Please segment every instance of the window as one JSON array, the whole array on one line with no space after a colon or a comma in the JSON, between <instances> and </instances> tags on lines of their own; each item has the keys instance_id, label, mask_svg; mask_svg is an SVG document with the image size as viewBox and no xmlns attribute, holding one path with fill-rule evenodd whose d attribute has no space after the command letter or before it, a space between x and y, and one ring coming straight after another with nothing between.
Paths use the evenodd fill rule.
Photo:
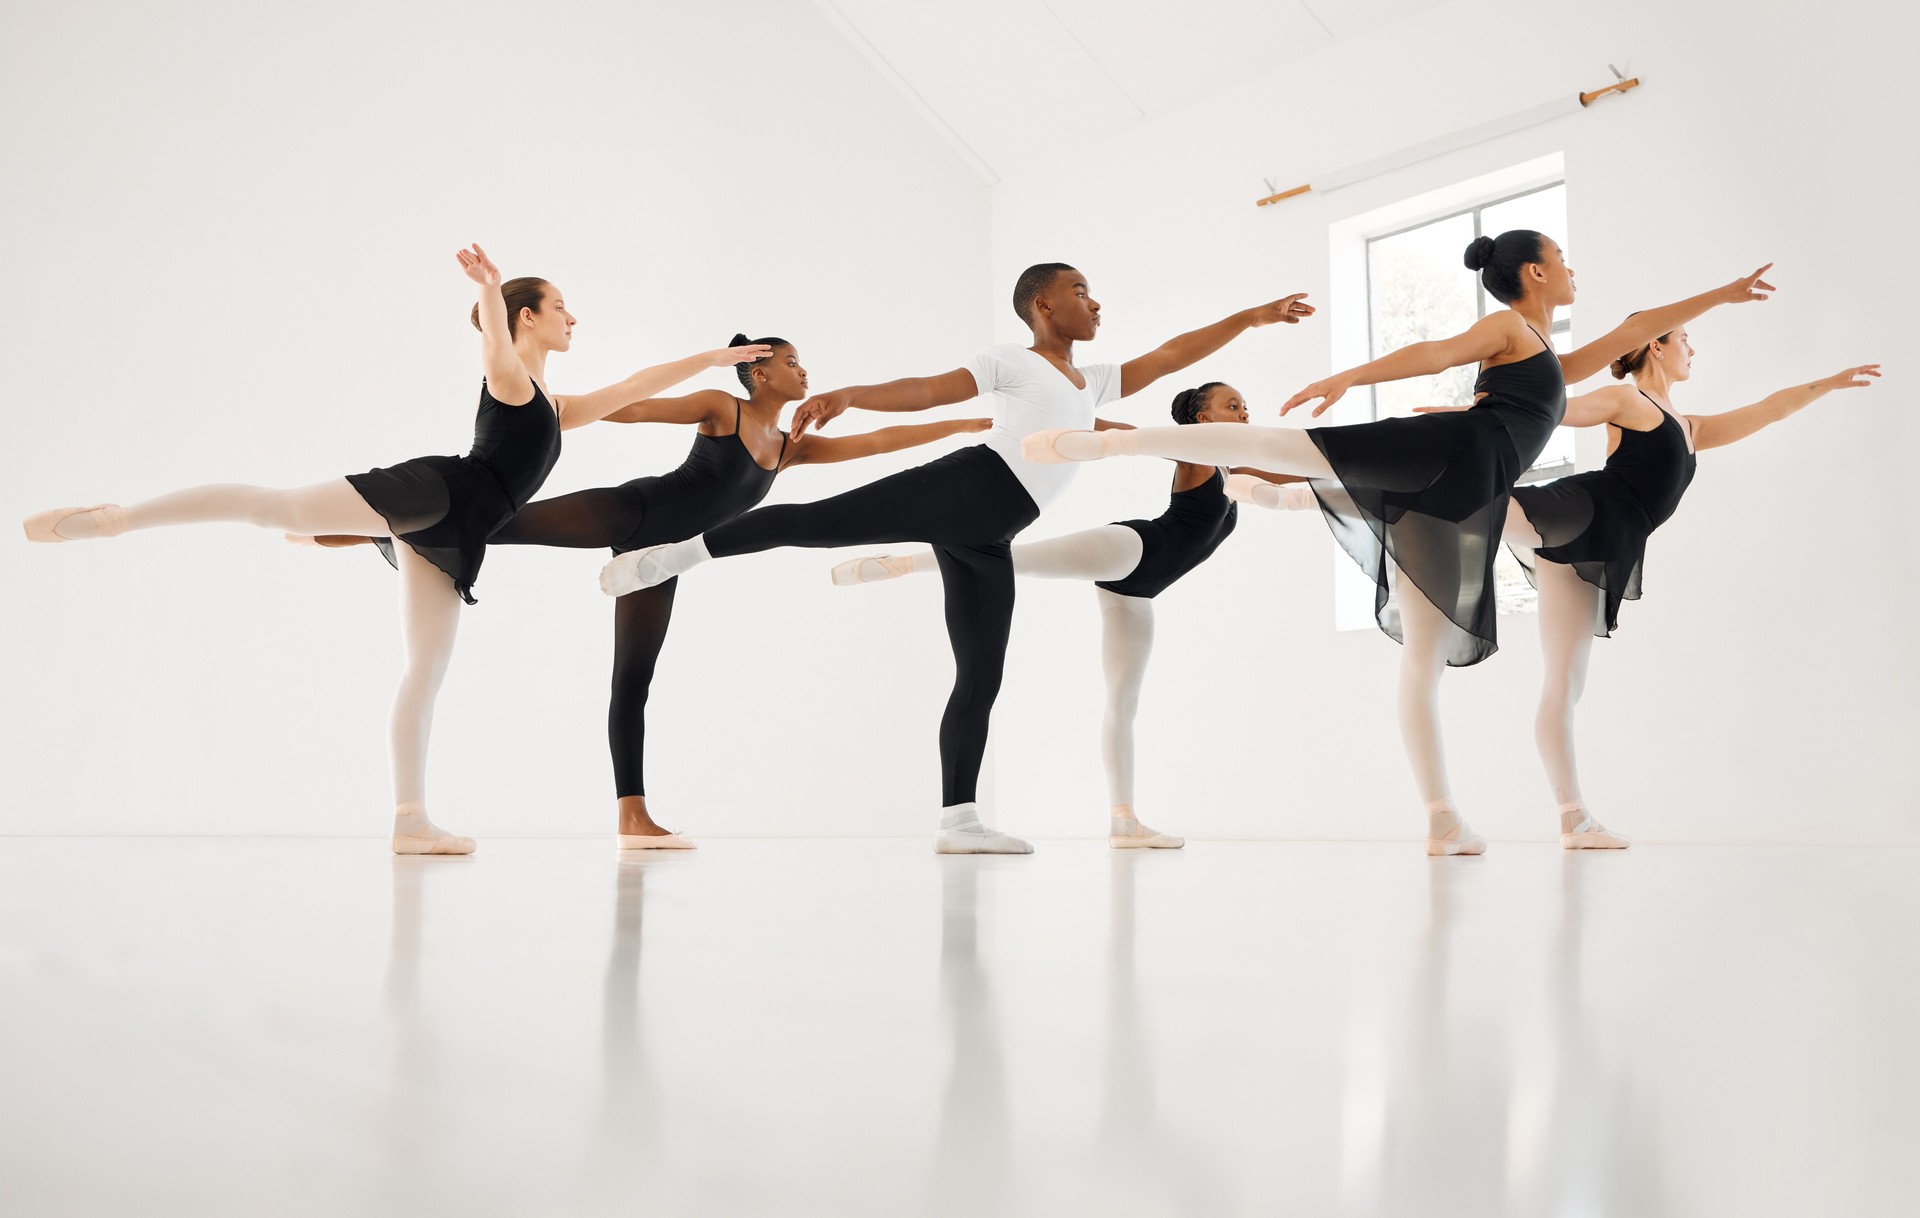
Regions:
<instances>
[{"instance_id":1,"label":"window","mask_svg":"<svg viewBox=\"0 0 1920 1218\"><path fill-rule=\"evenodd\" d=\"M1534 229L1566 243L1567 217L1565 182L1559 181L1473 205L1420 223L1368 237L1365 242L1369 358L1377 358L1409 344L1454 336L1502 305L1491 297L1462 263L1463 251L1476 237L1516 229ZM1412 414L1418 406L1470 404L1478 369L1463 366L1434 376L1371 386L1374 419ZM1496 569L1500 611L1532 611L1536 597L1515 560L1503 548ZM1519 481L1532 483L1573 472L1574 438L1570 430L1558 429L1534 465ZM1559 310L1548 338L1559 353L1572 348L1570 310Z\"/></svg>"}]
</instances>

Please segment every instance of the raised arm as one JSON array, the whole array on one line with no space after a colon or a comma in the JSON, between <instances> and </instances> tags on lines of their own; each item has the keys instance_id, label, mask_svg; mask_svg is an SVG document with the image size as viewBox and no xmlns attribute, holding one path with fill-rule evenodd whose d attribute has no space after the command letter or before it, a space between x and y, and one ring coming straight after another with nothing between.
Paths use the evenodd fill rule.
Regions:
<instances>
[{"instance_id":1,"label":"raised arm","mask_svg":"<svg viewBox=\"0 0 1920 1218\"><path fill-rule=\"evenodd\" d=\"M727 409L736 401L731 395L719 390L703 390L687 396L651 398L630 403L605 416L604 421L622 423L654 423L699 424L711 421L718 422L731 412Z\"/></svg>"},{"instance_id":2,"label":"raised arm","mask_svg":"<svg viewBox=\"0 0 1920 1218\"><path fill-rule=\"evenodd\" d=\"M457 251L456 256L465 274L479 286L477 310L482 338L482 362L489 393L502 403L523 404L534 398L534 382L514 347L505 302L501 291L502 273L476 242L471 248Z\"/></svg>"},{"instance_id":3,"label":"raised arm","mask_svg":"<svg viewBox=\"0 0 1920 1218\"><path fill-rule=\"evenodd\" d=\"M1451 338L1411 344L1372 361L1308 385L1289 399L1280 410L1282 415L1315 398L1323 399L1311 413L1317 418L1354 387L1435 374L1454 367L1482 363L1512 349L1525 324L1514 313L1504 310L1485 316L1466 331Z\"/></svg>"},{"instance_id":4,"label":"raised arm","mask_svg":"<svg viewBox=\"0 0 1920 1218\"><path fill-rule=\"evenodd\" d=\"M1754 433L1795 413L1834 390L1866 387L1881 376L1878 363L1852 367L1820 380L1781 390L1754 404L1718 414L1686 416L1692 426L1696 451L1725 446L1746 438Z\"/></svg>"},{"instance_id":5,"label":"raised arm","mask_svg":"<svg viewBox=\"0 0 1920 1218\"><path fill-rule=\"evenodd\" d=\"M957 403L977 396L979 391L972 373L965 367L934 376L907 378L870 386L855 386L836 390L810 398L797 410L790 425L791 439L798 440L810 426L817 429L850 408L889 412L919 411Z\"/></svg>"},{"instance_id":6,"label":"raised arm","mask_svg":"<svg viewBox=\"0 0 1920 1218\"><path fill-rule=\"evenodd\" d=\"M792 442L785 466L835 463L904 450L960 434L986 431L993 421L988 418L965 418L928 423L887 427L860 434L830 437L817 435L803 436Z\"/></svg>"},{"instance_id":7,"label":"raised arm","mask_svg":"<svg viewBox=\"0 0 1920 1218\"><path fill-rule=\"evenodd\" d=\"M1314 314L1315 308L1305 303L1306 293L1296 293L1264 305L1238 312L1211 325L1179 335L1150 352L1121 364L1120 397L1130 396L1167 375L1181 370L1216 352L1249 329L1276 323L1294 324Z\"/></svg>"},{"instance_id":8,"label":"raised arm","mask_svg":"<svg viewBox=\"0 0 1920 1218\"><path fill-rule=\"evenodd\" d=\"M1666 334L1719 305L1768 299L1774 288L1762 278L1773 264L1769 263L1750 275L1713 290L1670 305L1635 313L1607 334L1561 357L1562 373L1566 384L1576 384L1606 368L1615 360Z\"/></svg>"},{"instance_id":9,"label":"raised arm","mask_svg":"<svg viewBox=\"0 0 1920 1218\"><path fill-rule=\"evenodd\" d=\"M630 405L650 399L705 369L755 361L771 354L771 348L763 343L708 351L669 363L645 368L616 384L584 394L567 396L557 399L560 427L565 430L599 421Z\"/></svg>"}]
</instances>

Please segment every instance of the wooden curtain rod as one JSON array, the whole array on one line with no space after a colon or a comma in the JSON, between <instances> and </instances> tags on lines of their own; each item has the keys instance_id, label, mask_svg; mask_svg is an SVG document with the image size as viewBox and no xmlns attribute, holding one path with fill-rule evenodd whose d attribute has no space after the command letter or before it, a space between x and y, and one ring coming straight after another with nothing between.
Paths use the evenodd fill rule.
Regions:
<instances>
[{"instance_id":1,"label":"wooden curtain rod","mask_svg":"<svg viewBox=\"0 0 1920 1218\"><path fill-rule=\"evenodd\" d=\"M1425 143L1321 179L1318 184L1308 183L1258 199L1256 206L1265 206L1317 190L1324 193L1449 152L1538 124L1571 112L1573 108L1565 101L1554 101L1541 106ZM1615 68L1616 82L1597 91L1578 93L1574 99L1581 110L1609 94L1623 94L1640 86L1639 77L1625 78Z\"/></svg>"}]
</instances>

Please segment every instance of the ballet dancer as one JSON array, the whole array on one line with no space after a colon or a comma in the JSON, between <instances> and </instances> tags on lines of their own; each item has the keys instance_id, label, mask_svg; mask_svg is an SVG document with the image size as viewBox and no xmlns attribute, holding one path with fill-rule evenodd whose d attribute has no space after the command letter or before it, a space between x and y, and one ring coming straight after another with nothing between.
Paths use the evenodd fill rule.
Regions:
<instances>
[{"instance_id":1,"label":"ballet dancer","mask_svg":"<svg viewBox=\"0 0 1920 1218\"><path fill-rule=\"evenodd\" d=\"M1673 405L1673 388L1689 379L1695 352L1684 326L1662 335L1613 362L1614 378L1633 381L1569 399L1564 427L1606 426L1609 452L1604 468L1514 490L1503 535L1539 593L1539 620L1544 660L1544 683L1535 725L1537 746L1559 811L1562 847L1569 849L1624 849L1632 843L1595 820L1579 789L1573 736L1573 712L1585 686L1593 637L1611 637L1623 599L1639 599L1647 538L1673 515L1694 478L1697 452L1732 444L1788 417L1835 390L1865 387L1881 375L1878 364L1860 365L1814 381L1785 388L1752 405L1712 415L1681 415ZM1422 408L1436 414L1468 408Z\"/></svg>"},{"instance_id":2,"label":"ballet dancer","mask_svg":"<svg viewBox=\"0 0 1920 1218\"><path fill-rule=\"evenodd\" d=\"M683 397L651 399L630 404L606 416L609 422L694 424L699 429L682 465L663 475L635 479L616 487L590 489L530 503L489 539L491 544L612 549L616 554L693 536L755 507L767 496L778 473L796 466L842 462L923 445L961 433L986 431L991 419L955 419L835 437L810 434L790 440L778 418L787 405L807 397L808 376L795 344L775 336L752 341L736 334L733 346L767 348L769 356L734 367L747 396L744 400L722 390L704 390ZM693 841L660 826L650 815L644 781L645 717L651 683L671 619L677 580L620 596L614 613L614 658L607 732L615 779L619 849L692 849ZM321 544L334 545L361 539L319 538Z\"/></svg>"},{"instance_id":3,"label":"ballet dancer","mask_svg":"<svg viewBox=\"0 0 1920 1218\"><path fill-rule=\"evenodd\" d=\"M1304 507L1314 501L1303 480L1245 468L1232 470L1180 461L1175 469L1168 509L1157 519L1123 521L1051 539L1014 545L1010 555L1017 576L1094 581L1102 619L1102 656L1107 692L1100 740L1110 800L1108 843L1113 848L1181 848L1185 839L1153 830L1136 819L1134 808L1134 722L1154 636L1154 598L1210 557L1236 527L1238 501L1283 508L1290 494ZM1248 423L1248 409L1243 395L1225 383L1211 382L1176 394L1170 411L1181 425L1216 422ZM931 572L937 568L935 552L923 550L903 555L881 555L849 560L832 568L833 583L845 586Z\"/></svg>"},{"instance_id":4,"label":"ballet dancer","mask_svg":"<svg viewBox=\"0 0 1920 1218\"><path fill-rule=\"evenodd\" d=\"M1404 643L1399 698L1401 732L1428 819L1427 852L1432 855L1480 854L1485 848L1452 801L1438 724L1437 693L1444 667L1475 664L1496 650L1493 561L1513 482L1533 463L1565 411L1565 383L1583 381L1616 359L1718 305L1764 298L1772 290L1759 272L1684 301L1630 317L1610 333L1558 358L1546 338L1554 310L1574 301L1574 275L1557 243L1529 229L1474 240L1463 260L1503 308L1453 338L1413 345L1305 387L1283 406L1282 415L1317 397L1316 417L1356 386L1431 374L1467 364L1481 364L1473 409L1310 429L1211 425L1104 432L1043 431L1027 439L1025 455L1041 462L1094 460L1116 455L1149 455L1198 462L1243 463L1308 479L1337 540L1376 582L1376 617L1384 633ZM1390 596L1389 563L1398 573Z\"/></svg>"},{"instance_id":5,"label":"ballet dancer","mask_svg":"<svg viewBox=\"0 0 1920 1218\"><path fill-rule=\"evenodd\" d=\"M982 824L976 803L978 774L986 746L991 709L1000 687L1015 595L1010 543L1070 481L1071 471L1023 464L1017 454L1023 437L1046 426L1107 426L1095 411L1213 353L1249 328L1277 322L1296 323L1314 312L1298 294L1245 311L1180 336L1125 364L1074 365L1074 343L1092 341L1101 319L1084 274L1062 263L1029 267L1016 281L1014 310L1033 331L1033 344L990 347L960 368L934 376L835 390L804 402L789 428L795 438L853 408L906 412L957 403L987 392L995 395L994 424L985 441L855 490L814 503L761 508L687 540L628 552L614 559L602 573L602 589L613 596L666 582L704 561L785 546L822 548L916 541L932 544L943 577L947 629L955 658L955 681L940 727L942 811L934 848L941 853L1029 853L1028 843Z\"/></svg>"},{"instance_id":6,"label":"ballet dancer","mask_svg":"<svg viewBox=\"0 0 1920 1218\"><path fill-rule=\"evenodd\" d=\"M766 355L757 347L716 351L641 370L621 382L584 395L551 396L543 386L547 355L568 350L575 319L552 283L528 276L507 281L480 246L456 254L463 272L478 285L478 300L470 319L482 335L483 380L471 453L464 457L427 456L302 488L282 489L226 484L191 488L125 507L112 504L42 511L23 522L28 539L42 543L86 540L154 527L219 522L240 523L292 533L392 536L408 544L396 548L406 662L390 718L389 739L395 810L391 846L395 854L468 854L476 848L472 839L448 833L429 820L425 802L426 757L434 702L451 658L462 600L469 604L489 536L534 496L559 457L561 431L598 421L626 404L652 396L705 369Z\"/></svg>"}]
</instances>

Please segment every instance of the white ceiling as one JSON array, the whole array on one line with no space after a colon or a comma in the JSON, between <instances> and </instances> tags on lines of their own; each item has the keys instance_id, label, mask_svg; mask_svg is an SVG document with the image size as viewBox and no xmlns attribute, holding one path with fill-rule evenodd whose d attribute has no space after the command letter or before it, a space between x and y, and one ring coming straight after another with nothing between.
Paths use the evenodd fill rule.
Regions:
<instances>
[{"instance_id":1,"label":"white ceiling","mask_svg":"<svg viewBox=\"0 0 1920 1218\"><path fill-rule=\"evenodd\" d=\"M1078 111L1084 118L1072 128L1076 145L1099 140L1345 39L1435 5L1444 0L969 0L959 3L912 0L814 0L836 27L990 184L1058 151L1058 128L1034 117Z\"/></svg>"}]
</instances>

